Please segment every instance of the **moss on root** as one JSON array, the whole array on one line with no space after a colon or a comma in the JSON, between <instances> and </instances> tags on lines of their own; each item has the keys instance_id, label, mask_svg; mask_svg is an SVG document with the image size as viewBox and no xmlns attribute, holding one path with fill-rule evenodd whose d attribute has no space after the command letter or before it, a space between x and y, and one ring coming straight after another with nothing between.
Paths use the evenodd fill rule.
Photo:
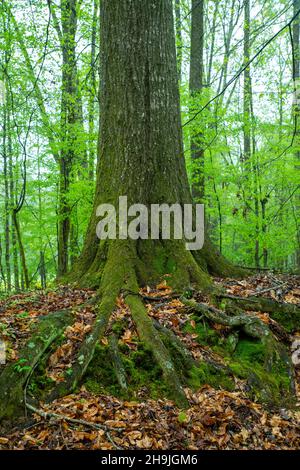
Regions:
<instances>
[{"instance_id":1,"label":"moss on root","mask_svg":"<svg viewBox=\"0 0 300 470\"><path fill-rule=\"evenodd\" d=\"M196 323L195 329L188 323L185 328L186 332L197 334L196 341L203 346L208 346L216 353L223 357L230 370L236 377L247 380L247 389L249 397L263 403L272 406L292 406L294 403L293 384L293 378L288 365L286 348L274 340L270 339L265 342L249 338L245 336L238 341L234 351L230 351L228 344L229 333L226 329L221 332L212 328L207 321L203 321L194 316ZM204 381L216 388L221 387L227 389L231 387L232 381L230 377L230 373L226 374L226 370L217 371L210 367L204 363L198 371L198 379L200 385ZM193 372L191 379L191 384L197 385L197 377L195 381L195 372Z\"/></svg>"},{"instance_id":2,"label":"moss on root","mask_svg":"<svg viewBox=\"0 0 300 470\"><path fill-rule=\"evenodd\" d=\"M135 399L139 396L139 392L142 392L142 397L146 396L155 399L166 397L172 398L164 382L162 371L158 365L156 365L151 351L147 350L140 341L136 351L130 351L126 345L121 350L123 364L125 369L128 388L127 394L123 391L119 385L112 365L108 347L101 345L97 346L94 357L88 369L84 384L91 392L99 394L104 393L108 393L120 398ZM186 373L187 384L193 389L197 389L206 384L210 385L215 388L223 388L227 390L234 390L234 381L225 371L218 370L212 365L205 363L201 363L197 368L195 366ZM103 364L108 365L103 369Z\"/></svg>"},{"instance_id":3,"label":"moss on root","mask_svg":"<svg viewBox=\"0 0 300 470\"><path fill-rule=\"evenodd\" d=\"M117 397L129 399L137 399L140 391L143 391L143 396L147 396L155 399L169 395L167 387L165 385L160 367L156 364L151 351L147 350L141 342L139 342L135 351L130 350L126 345L120 347L120 353L123 365L126 373L127 387L127 391L122 390L118 382L112 362L110 352L108 347L103 345L97 345L95 352L94 357L89 366L85 378L84 383L88 390L97 394L110 394Z\"/></svg>"},{"instance_id":4,"label":"moss on root","mask_svg":"<svg viewBox=\"0 0 300 470\"><path fill-rule=\"evenodd\" d=\"M294 398L291 392L292 388L292 378L288 372L284 358L278 355L275 361L269 369L267 365L268 351L268 346L260 342L246 339L242 339L238 344L236 350L229 361L229 366L236 376L247 380L249 387L249 393L250 397L269 405L276 406L289 406L294 404Z\"/></svg>"},{"instance_id":5,"label":"moss on root","mask_svg":"<svg viewBox=\"0 0 300 470\"><path fill-rule=\"evenodd\" d=\"M234 381L232 376L228 372L225 368L218 368L211 364L203 362L197 367L193 367L190 372L188 382L189 386L194 389L198 389L204 385L209 385L216 389L224 389L229 391L233 391L235 387Z\"/></svg>"},{"instance_id":6,"label":"moss on root","mask_svg":"<svg viewBox=\"0 0 300 470\"><path fill-rule=\"evenodd\" d=\"M199 320L199 317L194 316L190 319L195 321L195 327L191 326L188 322L184 330L188 333L196 334L197 336L196 341L200 344L204 346L208 346L216 348L216 347L224 342L224 338L205 321Z\"/></svg>"}]
</instances>

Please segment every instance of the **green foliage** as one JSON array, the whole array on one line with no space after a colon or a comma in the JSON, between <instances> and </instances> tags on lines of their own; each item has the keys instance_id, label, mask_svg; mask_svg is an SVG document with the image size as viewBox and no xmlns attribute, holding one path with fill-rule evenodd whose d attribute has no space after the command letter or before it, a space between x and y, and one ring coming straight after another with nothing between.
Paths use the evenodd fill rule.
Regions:
<instances>
[{"instance_id":1,"label":"green foliage","mask_svg":"<svg viewBox=\"0 0 300 470\"><path fill-rule=\"evenodd\" d=\"M251 65L253 113L250 117L243 109L243 75L239 76L216 100L216 95L239 70L243 62L242 9L232 8L232 4L222 0L207 5L204 41L204 88L191 97L189 89L190 9L187 1L180 2L183 14L181 40L177 37L178 56L182 58L180 89L182 116L184 136L184 151L191 185L199 184L196 170L200 164L191 159L191 138L204 152L205 206L207 222L212 240L228 258L238 265L258 265L285 270L295 269L299 227L299 133L294 136L292 58L288 28L283 31L259 56ZM71 266L80 252L92 208L95 179L99 111L97 101L98 78L97 67L99 30L96 16L94 63L92 55L92 35L94 0L88 0L77 7L76 42L69 31L62 40L71 53L75 45L76 67L64 64L64 72L72 73L77 91L68 90L62 80L62 53L53 14L49 25L42 2L3 2L0 7L0 61L3 66L0 71L0 119L3 124L0 129L1 170L0 175L0 211L2 223L0 229L0 291L8 290L10 277L12 288L25 287L20 258L20 249L12 222L12 211L25 190L26 197L18 214L22 242L32 287L42 288L41 265L43 257L47 284L51 285L57 274L58 225L64 220L60 210L62 159L67 152L71 155L69 186L66 191L65 202L70 210L70 233L68 248ZM252 14L249 27L251 43L250 57L265 42L290 14L287 3L255 0L251 9L261 11L261 15ZM162 273L176 269L176 260L158 255L155 269ZM243 162L243 142L245 129L251 135L251 151L247 163ZM68 18L69 13L52 4L59 24ZM67 119L75 108L76 120ZM214 18L222 18L213 28ZM63 97L67 104L67 109L62 108ZM230 24L236 25L232 32Z\"/></svg>"},{"instance_id":2,"label":"green foliage","mask_svg":"<svg viewBox=\"0 0 300 470\"><path fill-rule=\"evenodd\" d=\"M26 365L27 361L26 359L20 358L16 363L14 367L15 370L19 373L20 373L31 370L31 366Z\"/></svg>"}]
</instances>

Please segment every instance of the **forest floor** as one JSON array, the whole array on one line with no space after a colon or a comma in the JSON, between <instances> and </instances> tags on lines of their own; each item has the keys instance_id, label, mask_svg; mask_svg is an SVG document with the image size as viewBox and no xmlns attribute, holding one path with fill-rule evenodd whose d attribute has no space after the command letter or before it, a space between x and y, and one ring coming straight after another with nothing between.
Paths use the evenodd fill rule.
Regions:
<instances>
[{"instance_id":1,"label":"forest floor","mask_svg":"<svg viewBox=\"0 0 300 470\"><path fill-rule=\"evenodd\" d=\"M25 426L13 429L8 435L0 431L0 449L131 449L187 449L191 450L210 449L300 449L300 368L296 371L298 403L293 410L281 409L271 410L247 398L244 380L235 379L235 391L231 392L205 385L197 391L185 389L191 407L183 412L177 408L172 401L165 399L150 399L147 384L139 390L132 401L123 400L107 394L92 393L83 385L78 392L47 404L40 403L37 414L29 417ZM75 323L66 329L64 342L51 354L46 371L47 376L55 382L63 381L63 373L69 368L83 338L90 331L95 315L93 306L78 307L96 294L92 291L60 287L53 290L32 292L10 296L0 302L0 334L7 344L7 360L18 360L18 352L31 334L32 325L50 312L71 308L75 314ZM223 361L209 347L199 344L190 311L177 299L173 297L166 283L162 283L153 290L144 288L142 295L155 299L147 304L149 315L174 331L198 361L210 355L215 361ZM229 294L241 296L260 295L296 304L300 302L299 277L288 275L276 275L269 273L253 276L243 281L215 279L215 284L223 286ZM137 334L124 300L119 298L113 319L128 319L127 328L119 341L131 350L137 349ZM271 321L267 313L255 312L266 324ZM188 331L182 329L188 323L190 327ZM216 329L225 328L215 324ZM104 346L108 339L102 338ZM300 332L294 336L300 338Z\"/></svg>"}]
</instances>

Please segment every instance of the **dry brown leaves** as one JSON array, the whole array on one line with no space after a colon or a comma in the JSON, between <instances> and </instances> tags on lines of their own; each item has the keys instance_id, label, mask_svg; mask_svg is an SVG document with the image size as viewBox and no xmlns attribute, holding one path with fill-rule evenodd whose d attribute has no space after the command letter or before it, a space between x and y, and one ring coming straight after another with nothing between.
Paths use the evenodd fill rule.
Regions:
<instances>
[{"instance_id":1,"label":"dry brown leaves","mask_svg":"<svg viewBox=\"0 0 300 470\"><path fill-rule=\"evenodd\" d=\"M107 427L115 444L124 449L271 449L300 449L300 411L292 411L282 410L273 412L247 399L243 392L227 392L206 386L194 393L186 388L186 392L190 403L190 408L184 412L175 407L174 403L165 399L158 400L144 399L140 402L124 401L107 395L96 396L82 388L80 392L42 406L43 410ZM8 435L0 434L0 449L112 449L113 445L104 429L95 429L88 426L75 424L65 420L45 419L37 415L27 428L15 431ZM157 300L146 302L149 315L174 331L185 343L196 359L210 354L217 362L222 360L206 347L201 346L196 340L196 334L182 334L182 327L188 322L193 326L191 314L178 299L170 298L171 291L167 283L163 281L154 291L149 288L143 289L141 293ZM55 380L59 380L63 372L72 362L75 353L83 338L90 330L94 317L92 309L84 309L76 312L76 322L66 330L66 341L51 355L47 373ZM34 318L65 304L75 308L92 294L87 291L66 291L41 296L32 303L28 310L36 312L29 317ZM226 280L226 289L234 295L248 295L254 291L269 288L275 281L267 276L258 276L239 282ZM125 320L126 328L120 340L130 348L136 348L137 334L124 299L119 298L109 326L116 320ZM5 316L19 345L19 337L26 328L23 323L15 318L24 306L8 305ZM280 279L288 287L288 292L282 294L283 298L299 303L299 289L294 278ZM258 312L263 321L269 322L268 316ZM271 296L273 292L269 291L262 295Z\"/></svg>"},{"instance_id":2,"label":"dry brown leaves","mask_svg":"<svg viewBox=\"0 0 300 470\"><path fill-rule=\"evenodd\" d=\"M186 390L190 403L190 408L184 412L178 410L170 400L147 400L141 403L122 401L110 396L95 396L82 389L80 393L66 397L42 408L46 411L51 412L109 427L114 443L124 449L188 449L192 450L205 449L300 449L299 414L283 410L272 414L259 405L248 400L239 393L232 393L213 389L206 386L196 393ZM83 425L75 425L65 420L48 421L36 415L36 425L22 431L17 431L8 436L0 436L0 448L5 449L112 449L113 445L108 439L105 431L92 429Z\"/></svg>"}]
</instances>

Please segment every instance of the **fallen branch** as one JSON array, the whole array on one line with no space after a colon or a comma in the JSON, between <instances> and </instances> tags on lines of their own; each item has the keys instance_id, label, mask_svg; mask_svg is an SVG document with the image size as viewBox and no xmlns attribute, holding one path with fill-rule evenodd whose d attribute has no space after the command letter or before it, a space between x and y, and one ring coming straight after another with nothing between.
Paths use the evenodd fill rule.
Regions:
<instances>
[{"instance_id":1,"label":"fallen branch","mask_svg":"<svg viewBox=\"0 0 300 470\"><path fill-rule=\"evenodd\" d=\"M262 289L258 291L253 292L252 291L251 296L255 297L260 295L264 293L270 292L270 291L274 290L275 292L280 289L284 286L286 285L286 283L282 283L282 284L276 286L272 286L268 288Z\"/></svg>"},{"instance_id":2,"label":"fallen branch","mask_svg":"<svg viewBox=\"0 0 300 470\"><path fill-rule=\"evenodd\" d=\"M124 450L120 447L116 445L110 434L109 429L107 426L95 423L93 423L80 419L73 418L63 415L51 412L46 412L40 409L38 409L31 405L27 403L26 405L27 409L36 414L46 419L54 419L58 421L66 421L75 424L90 427L97 430L103 430L105 433L108 439L114 447L115 449L120 450ZM114 431L123 431L125 428L115 428Z\"/></svg>"}]
</instances>

